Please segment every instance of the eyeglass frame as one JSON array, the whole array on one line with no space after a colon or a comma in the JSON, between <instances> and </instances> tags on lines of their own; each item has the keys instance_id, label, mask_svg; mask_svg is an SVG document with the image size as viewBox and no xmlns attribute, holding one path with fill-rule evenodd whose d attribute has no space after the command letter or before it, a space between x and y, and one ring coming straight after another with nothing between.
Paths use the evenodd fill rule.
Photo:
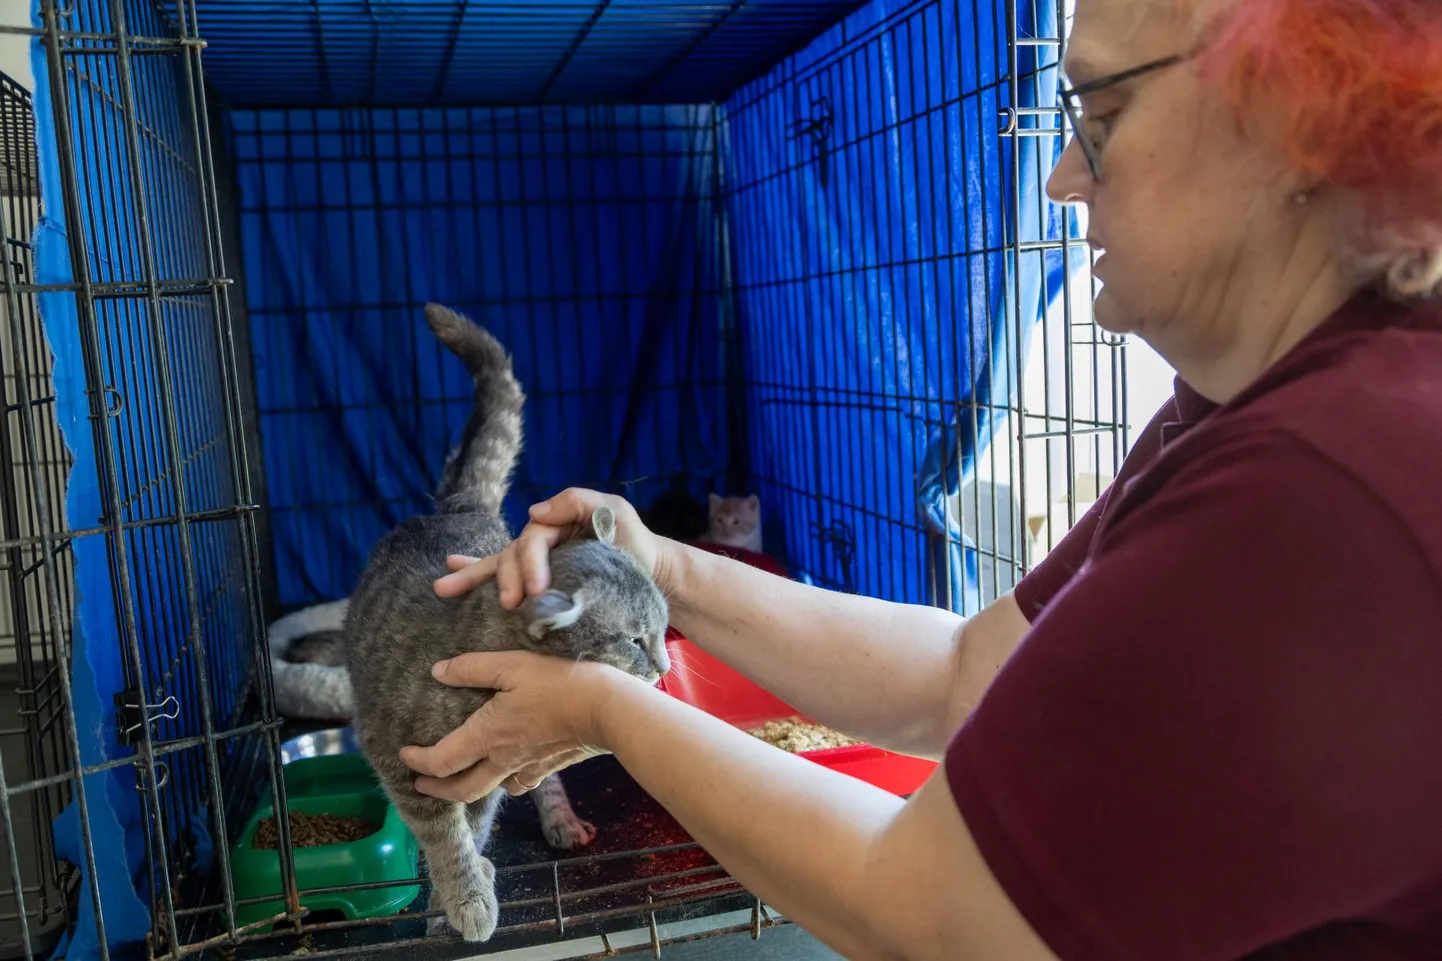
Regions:
<instances>
[{"instance_id":1,"label":"eyeglass frame","mask_svg":"<svg viewBox=\"0 0 1442 961\"><path fill-rule=\"evenodd\" d=\"M1087 161L1094 181L1099 180L1101 173L1101 161L1100 152L1085 132L1083 119L1079 111L1079 105L1072 99L1125 82L1154 71L1176 65L1186 60L1187 56L1179 54L1152 61L1070 88L1066 86L1064 80L1059 80L1058 95L1062 109L1072 129L1074 139L1078 142Z\"/></svg>"}]
</instances>

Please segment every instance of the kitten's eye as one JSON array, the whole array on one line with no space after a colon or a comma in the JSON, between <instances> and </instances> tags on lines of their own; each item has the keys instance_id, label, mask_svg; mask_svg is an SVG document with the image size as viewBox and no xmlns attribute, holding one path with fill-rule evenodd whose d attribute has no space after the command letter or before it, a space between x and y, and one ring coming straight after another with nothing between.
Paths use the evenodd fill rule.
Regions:
<instances>
[{"instance_id":1,"label":"kitten's eye","mask_svg":"<svg viewBox=\"0 0 1442 961\"><path fill-rule=\"evenodd\" d=\"M646 645L645 638L638 636L630 638L632 644L644 649Z\"/></svg>"}]
</instances>

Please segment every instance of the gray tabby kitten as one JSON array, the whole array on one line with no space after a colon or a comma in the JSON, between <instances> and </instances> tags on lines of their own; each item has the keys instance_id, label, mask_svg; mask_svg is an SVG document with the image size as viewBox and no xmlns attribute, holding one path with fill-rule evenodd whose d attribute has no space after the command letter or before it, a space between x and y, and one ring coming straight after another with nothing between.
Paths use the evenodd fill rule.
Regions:
<instances>
[{"instance_id":1,"label":"gray tabby kitten","mask_svg":"<svg viewBox=\"0 0 1442 961\"><path fill-rule=\"evenodd\" d=\"M494 691L449 689L430 675L434 663L469 651L527 650L606 663L653 683L670 669L663 641L669 617L666 602L646 571L627 552L614 546L615 518L607 508L593 516L594 539L570 541L551 552L552 588L511 611L502 610L494 582L456 599L439 599L432 588L449 554L488 555L501 551L512 539L499 513L521 445L523 395L503 346L469 320L440 306L428 305L424 316L438 339L465 362L475 381L475 406L459 444L446 461L436 498L438 512L404 521L378 544L350 599L344 632L360 742L384 787L426 855L433 889L450 923L468 941L487 940L496 929L498 910L492 863L482 855L503 791L469 805L422 796L413 789L414 774L399 759L402 746L435 744L493 696ZM539 807L565 797L559 781L552 776L532 793Z\"/></svg>"}]
</instances>

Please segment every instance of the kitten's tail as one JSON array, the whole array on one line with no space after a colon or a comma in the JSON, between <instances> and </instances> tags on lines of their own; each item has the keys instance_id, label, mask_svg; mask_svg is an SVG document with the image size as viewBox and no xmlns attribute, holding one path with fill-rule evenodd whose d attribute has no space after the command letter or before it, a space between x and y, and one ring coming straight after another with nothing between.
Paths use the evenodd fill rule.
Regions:
<instances>
[{"instance_id":1,"label":"kitten's tail","mask_svg":"<svg viewBox=\"0 0 1442 961\"><path fill-rule=\"evenodd\" d=\"M513 373L511 361L504 347L490 334L465 317L443 306L430 304L425 307L425 319L436 337L465 363L475 382L475 405L459 443L445 462L436 498L440 510L446 513L479 512L498 514L522 445L522 408L526 397Z\"/></svg>"}]
</instances>

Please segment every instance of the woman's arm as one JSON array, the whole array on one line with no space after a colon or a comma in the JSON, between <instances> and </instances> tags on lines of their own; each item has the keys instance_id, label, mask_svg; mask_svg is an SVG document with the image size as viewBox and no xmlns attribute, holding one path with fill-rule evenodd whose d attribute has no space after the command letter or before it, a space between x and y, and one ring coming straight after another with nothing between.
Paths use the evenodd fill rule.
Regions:
<instances>
[{"instance_id":1,"label":"woman's arm","mask_svg":"<svg viewBox=\"0 0 1442 961\"><path fill-rule=\"evenodd\" d=\"M1009 900L974 845L940 771L910 802L777 749L613 669L521 653L464 655L438 667L437 677L446 684L492 688L501 692L461 728L433 748L407 748L403 759L422 774L456 776L419 778L418 790L465 801L493 790L534 742L581 743L593 751L610 751L646 791L655 797L708 852L746 888L846 956L859 959L1003 959L1007 961L1056 961Z\"/></svg>"},{"instance_id":2,"label":"woman's arm","mask_svg":"<svg viewBox=\"0 0 1442 961\"><path fill-rule=\"evenodd\" d=\"M531 509L531 523L502 554L485 559L451 558L453 573L437 583L441 596L455 596L495 577L504 607L516 607L526 595L542 592L549 584L548 552L559 543L586 534L592 511L605 503L617 517L617 544L633 552L671 599L673 623L696 644L821 723L881 746L922 757L938 757L1030 627L1010 594L968 621L936 608L898 604L827 591L770 575L744 564L654 536L624 499L573 488Z\"/></svg>"},{"instance_id":3,"label":"woman's arm","mask_svg":"<svg viewBox=\"0 0 1442 961\"><path fill-rule=\"evenodd\" d=\"M671 542L664 542L661 564L671 593L672 623L693 642L817 721L886 748L918 756L938 757L1030 626L1009 594L968 621L938 608L899 604L823 590L780 578L734 560Z\"/></svg>"}]
</instances>

